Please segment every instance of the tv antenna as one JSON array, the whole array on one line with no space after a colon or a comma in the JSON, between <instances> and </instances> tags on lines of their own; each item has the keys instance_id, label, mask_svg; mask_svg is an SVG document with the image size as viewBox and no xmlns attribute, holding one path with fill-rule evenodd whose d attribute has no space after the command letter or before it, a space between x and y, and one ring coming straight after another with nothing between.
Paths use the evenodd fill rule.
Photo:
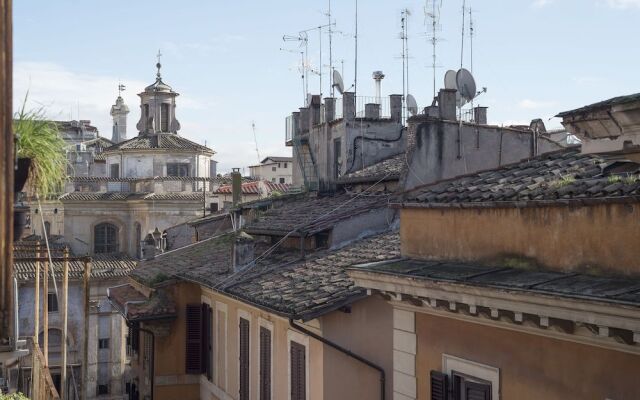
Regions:
<instances>
[{"instance_id":1,"label":"tv antenna","mask_svg":"<svg viewBox=\"0 0 640 400\"><path fill-rule=\"evenodd\" d=\"M406 116L407 112L406 107L406 95L409 90L409 60L408 37L408 18L411 14L410 10L406 8L401 11L401 29L400 38L402 41L402 57L401 55L403 66L402 76L403 84L403 96L402 98L405 105L404 115Z\"/></svg>"},{"instance_id":2,"label":"tv antenna","mask_svg":"<svg viewBox=\"0 0 640 400\"><path fill-rule=\"evenodd\" d=\"M432 47L432 64L431 66L433 74L433 97L436 97L436 69L438 68L437 63L437 44L441 39L436 35L441 29L440 22L440 12L442 5L442 0L427 0L425 6L425 23L430 29L426 36Z\"/></svg>"},{"instance_id":3,"label":"tv antenna","mask_svg":"<svg viewBox=\"0 0 640 400\"><path fill-rule=\"evenodd\" d=\"M304 47L304 51L301 51L301 68L302 76L301 76L303 87L304 94L304 98L306 98L306 94L308 94L308 36L306 31L301 31L297 36L287 35L283 35L283 41L288 42L295 41L299 42L299 47ZM281 50L288 51L290 50L280 48Z\"/></svg>"},{"instance_id":4,"label":"tv antenna","mask_svg":"<svg viewBox=\"0 0 640 400\"><path fill-rule=\"evenodd\" d=\"M254 137L255 148L258 160L258 165L261 161L261 160L258 147L256 131L255 126L255 121L252 121L252 129Z\"/></svg>"},{"instance_id":5,"label":"tv antenna","mask_svg":"<svg viewBox=\"0 0 640 400\"><path fill-rule=\"evenodd\" d=\"M332 25L335 25L335 23L332 23L331 14L331 0L328 0L328 10L326 14L328 22L329 48L329 67L331 72L330 75L330 89L331 97L334 97L333 72L332 46L332 38L333 34ZM322 68L322 63L321 66Z\"/></svg>"},{"instance_id":6,"label":"tv antenna","mask_svg":"<svg viewBox=\"0 0 640 400\"><path fill-rule=\"evenodd\" d=\"M305 64L305 58L304 51L299 52L295 50L286 49L284 48L280 48L281 52L282 51L293 53L299 53L301 57L301 62L297 69L301 74L301 78L303 97L303 105L306 98L308 92L307 81L308 83L307 75L308 65Z\"/></svg>"}]
</instances>

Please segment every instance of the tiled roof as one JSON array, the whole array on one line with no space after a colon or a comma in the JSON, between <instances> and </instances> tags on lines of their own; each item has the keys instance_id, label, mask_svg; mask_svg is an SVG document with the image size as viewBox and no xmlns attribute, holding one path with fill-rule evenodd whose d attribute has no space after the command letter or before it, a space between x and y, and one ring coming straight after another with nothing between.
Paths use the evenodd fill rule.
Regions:
<instances>
[{"instance_id":1,"label":"tiled roof","mask_svg":"<svg viewBox=\"0 0 640 400\"><path fill-rule=\"evenodd\" d=\"M121 277L125 277L136 268L137 262L138 261L125 254L118 254L114 255L98 255L92 256L91 274L91 278L96 279L104 279ZM15 254L14 265L14 270L16 278L21 282L34 280L36 267L34 261L21 261L20 257L33 257L34 253L28 254L22 252ZM71 261L69 264L69 278L74 280L83 278L84 264L82 261ZM61 278L63 267L63 262L54 260L53 267L58 279Z\"/></svg>"},{"instance_id":2,"label":"tiled roof","mask_svg":"<svg viewBox=\"0 0 640 400\"><path fill-rule=\"evenodd\" d=\"M155 181L172 181L193 182L197 181L201 183L204 179L208 182L221 183L227 183L231 181L231 178L221 177L213 177L209 178L199 177L178 177L166 176L144 177L125 177L115 178L103 176L78 176L74 177L69 177L68 180L75 182L132 182Z\"/></svg>"},{"instance_id":3,"label":"tiled roof","mask_svg":"<svg viewBox=\"0 0 640 400\"><path fill-rule=\"evenodd\" d=\"M246 279L229 287L226 291L250 302L293 317L307 320L340 307L366 294L362 289L354 287L354 282L346 275L345 268L357 264L400 258L400 241L398 232L393 232L379 235L357 241L339 250L325 251L311 255L307 260L288 266L273 268L262 274Z\"/></svg>"},{"instance_id":4,"label":"tiled roof","mask_svg":"<svg viewBox=\"0 0 640 400\"><path fill-rule=\"evenodd\" d=\"M184 150L213 153L213 150L205 146L199 144L173 133L158 133L154 134L141 134L131 139L119 143L104 149L105 153L116 151L130 151L155 149L168 150Z\"/></svg>"},{"instance_id":5,"label":"tiled roof","mask_svg":"<svg viewBox=\"0 0 640 400\"><path fill-rule=\"evenodd\" d=\"M572 273L567 273L544 270L528 270L495 266L484 266L475 264L444 261L433 261L404 260L392 262L352 267L354 271L362 270L370 272L404 277L414 280L425 280L437 282L448 282L459 283L469 286L479 286L518 291L531 292L583 299L587 298L601 301L628 304L640 307L640 279L624 278L615 278Z\"/></svg>"},{"instance_id":6,"label":"tiled roof","mask_svg":"<svg viewBox=\"0 0 640 400\"><path fill-rule=\"evenodd\" d=\"M403 204L409 206L467 206L471 207L484 206L521 206L581 202L579 203L618 201L640 201L640 165L623 160L608 159L603 156L594 154L581 154L579 148L574 147L564 150L550 153L493 170L485 171L435 183L409 192L404 195Z\"/></svg>"},{"instance_id":7,"label":"tiled roof","mask_svg":"<svg viewBox=\"0 0 640 400\"><path fill-rule=\"evenodd\" d=\"M232 274L231 267L231 259L235 234L229 233L208 239L162 254L151 260L141 261L139 267L131 275L134 279L148 286L152 286L170 279L177 278L197 282L209 287L219 285ZM260 264L271 265L278 265L295 260L300 256L298 251L279 250L266 257L262 258ZM256 243L255 254L256 258L271 246L264 243Z\"/></svg>"},{"instance_id":8,"label":"tiled roof","mask_svg":"<svg viewBox=\"0 0 640 400\"><path fill-rule=\"evenodd\" d=\"M640 93L636 93L630 95L620 96L612 98L599 102L588 105L572 110L562 112L556 115L556 117L563 117L568 115L584 113L590 112L602 108L633 102L640 101Z\"/></svg>"},{"instance_id":9,"label":"tiled roof","mask_svg":"<svg viewBox=\"0 0 640 400\"><path fill-rule=\"evenodd\" d=\"M167 200L174 200L191 201L202 200L202 192L172 192L160 193L138 192L71 192L65 194L60 197L60 201L117 201L140 200L152 200L156 201Z\"/></svg>"},{"instance_id":10,"label":"tiled roof","mask_svg":"<svg viewBox=\"0 0 640 400\"><path fill-rule=\"evenodd\" d=\"M177 314L175 304L163 290L158 290L152 293L147 297L133 286L129 284L108 288L108 297L111 303L115 305L125 317L129 321L141 320L151 318L174 318Z\"/></svg>"},{"instance_id":11,"label":"tiled roof","mask_svg":"<svg viewBox=\"0 0 640 400\"><path fill-rule=\"evenodd\" d=\"M248 224L245 228L247 232L254 234L284 234L294 231L301 231L311 234L324 231L330 228L338 221L348 219L354 216L368 212L378 208L386 207L390 196L373 194L359 195L353 195L345 193L326 196L296 196L276 207L270 209L261 214L258 219Z\"/></svg>"},{"instance_id":12,"label":"tiled roof","mask_svg":"<svg viewBox=\"0 0 640 400\"><path fill-rule=\"evenodd\" d=\"M347 174L346 174L339 179L340 182L363 182L376 181L382 179L389 180L398 179L406 168L406 153L403 152L366 167L360 170Z\"/></svg>"},{"instance_id":13,"label":"tiled roof","mask_svg":"<svg viewBox=\"0 0 640 400\"><path fill-rule=\"evenodd\" d=\"M241 188L242 194L247 195L255 194L256 195L262 194L267 195L273 191L277 191L283 193L287 192L289 188L289 184L284 184L267 181L262 181L262 183L266 189L266 193L261 193L261 186L259 181L252 181L250 182L242 183ZM232 194L232 185L225 185L220 187L213 193L226 194Z\"/></svg>"},{"instance_id":14,"label":"tiled roof","mask_svg":"<svg viewBox=\"0 0 640 400\"><path fill-rule=\"evenodd\" d=\"M293 158L293 157L270 156L269 156L267 157L265 157L261 162L261 164L263 164L267 162L267 160L271 160L274 162L292 162Z\"/></svg>"}]
</instances>

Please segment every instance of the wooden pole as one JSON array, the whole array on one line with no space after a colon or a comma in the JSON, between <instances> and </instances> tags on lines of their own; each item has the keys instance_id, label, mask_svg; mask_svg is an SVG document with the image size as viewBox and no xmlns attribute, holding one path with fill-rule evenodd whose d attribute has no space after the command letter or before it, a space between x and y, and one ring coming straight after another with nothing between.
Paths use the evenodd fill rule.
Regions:
<instances>
[{"instance_id":1,"label":"wooden pole","mask_svg":"<svg viewBox=\"0 0 640 400\"><path fill-rule=\"evenodd\" d=\"M34 319L34 344L37 346L39 343L39 319L40 297L40 261L36 261L35 264L36 269L35 278L35 294ZM37 242L36 247L36 257L39 258L40 256L40 244L41 243Z\"/></svg>"},{"instance_id":2,"label":"wooden pole","mask_svg":"<svg viewBox=\"0 0 640 400\"><path fill-rule=\"evenodd\" d=\"M43 303L42 313L43 315L43 346L44 362L46 367L48 367L48 284L49 266L49 262L45 260L44 267Z\"/></svg>"},{"instance_id":3,"label":"wooden pole","mask_svg":"<svg viewBox=\"0 0 640 400\"><path fill-rule=\"evenodd\" d=\"M89 279L90 277L91 263L89 258L86 258L84 264L83 288L84 292L84 324L83 347L82 381L82 394L81 399L86 400L87 398L88 376L88 356L89 334L89 319L90 311L89 307L90 295Z\"/></svg>"},{"instance_id":4,"label":"wooden pole","mask_svg":"<svg viewBox=\"0 0 640 400\"><path fill-rule=\"evenodd\" d=\"M62 297L62 336L61 351L62 361L60 395L62 400L66 400L67 396L67 344L68 314L67 310L68 304L68 283L69 261L68 263L69 250L66 246L64 250L63 274Z\"/></svg>"}]
</instances>

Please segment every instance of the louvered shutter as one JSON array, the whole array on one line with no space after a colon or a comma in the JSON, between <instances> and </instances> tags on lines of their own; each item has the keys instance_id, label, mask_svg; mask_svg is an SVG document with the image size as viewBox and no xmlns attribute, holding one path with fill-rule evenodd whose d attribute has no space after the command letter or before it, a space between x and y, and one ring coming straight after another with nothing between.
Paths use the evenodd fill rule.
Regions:
<instances>
[{"instance_id":1,"label":"louvered shutter","mask_svg":"<svg viewBox=\"0 0 640 400\"><path fill-rule=\"evenodd\" d=\"M186 346L185 357L186 365L185 372L188 374L200 374L202 370L202 308L200 304L195 305L191 304L186 306Z\"/></svg>"},{"instance_id":2,"label":"louvered shutter","mask_svg":"<svg viewBox=\"0 0 640 400\"><path fill-rule=\"evenodd\" d=\"M208 304L202 303L202 324L201 331L203 332L202 345L201 353L203 358L202 365L202 372L206 375L209 380L211 379L211 366L210 347L212 334L211 333L211 309Z\"/></svg>"},{"instance_id":3,"label":"louvered shutter","mask_svg":"<svg viewBox=\"0 0 640 400\"><path fill-rule=\"evenodd\" d=\"M465 389L464 387L465 395L466 400L491 400L491 385L487 384L465 381Z\"/></svg>"},{"instance_id":4,"label":"louvered shutter","mask_svg":"<svg viewBox=\"0 0 640 400\"><path fill-rule=\"evenodd\" d=\"M131 348L134 353L139 353L139 331L138 326L137 324L133 324L130 328L130 329L129 333L130 337Z\"/></svg>"},{"instance_id":5,"label":"louvered shutter","mask_svg":"<svg viewBox=\"0 0 640 400\"><path fill-rule=\"evenodd\" d=\"M271 400L271 333L266 327L260 327L260 400Z\"/></svg>"},{"instance_id":6,"label":"louvered shutter","mask_svg":"<svg viewBox=\"0 0 640 400\"><path fill-rule=\"evenodd\" d=\"M291 384L291 400L305 400L306 396L306 372L305 347L302 345L292 341L290 351Z\"/></svg>"},{"instance_id":7,"label":"louvered shutter","mask_svg":"<svg viewBox=\"0 0 640 400\"><path fill-rule=\"evenodd\" d=\"M249 400L249 321L241 317L239 323L240 343L239 366L240 385L239 392L240 400Z\"/></svg>"},{"instance_id":8,"label":"louvered shutter","mask_svg":"<svg viewBox=\"0 0 640 400\"><path fill-rule=\"evenodd\" d=\"M431 371L430 377L431 397L432 400L448 400L448 376L445 374L438 371Z\"/></svg>"}]
</instances>

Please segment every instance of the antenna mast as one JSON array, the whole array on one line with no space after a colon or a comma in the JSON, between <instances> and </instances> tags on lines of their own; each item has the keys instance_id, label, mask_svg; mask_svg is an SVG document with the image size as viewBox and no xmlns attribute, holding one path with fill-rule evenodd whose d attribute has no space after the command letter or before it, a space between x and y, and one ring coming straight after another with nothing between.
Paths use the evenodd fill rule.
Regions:
<instances>
[{"instance_id":1,"label":"antenna mast","mask_svg":"<svg viewBox=\"0 0 640 400\"><path fill-rule=\"evenodd\" d=\"M355 32L354 36L355 42L355 48L354 79L354 94L357 95L357 80L358 66L357 62L358 58L358 0L355 0Z\"/></svg>"},{"instance_id":2,"label":"antenna mast","mask_svg":"<svg viewBox=\"0 0 640 400\"><path fill-rule=\"evenodd\" d=\"M401 56L403 64L402 77L403 75L403 95L402 99L403 103L403 111L406 118L407 113L406 102L406 97L409 91L409 63L408 40L408 18L411 14L409 10L405 8L401 12L401 30L400 38L402 41L402 56Z\"/></svg>"},{"instance_id":3,"label":"antenna mast","mask_svg":"<svg viewBox=\"0 0 640 400\"><path fill-rule=\"evenodd\" d=\"M473 76L473 41L474 29L473 25L472 10L470 6L469 9L469 21L470 43L470 71ZM471 109L473 110L474 106L474 102L472 98L471 100Z\"/></svg>"},{"instance_id":4,"label":"antenna mast","mask_svg":"<svg viewBox=\"0 0 640 400\"><path fill-rule=\"evenodd\" d=\"M258 148L256 131L255 126L255 121L252 121L252 127L254 138L255 148L258 160L258 165L261 161L261 160Z\"/></svg>"},{"instance_id":5,"label":"antenna mast","mask_svg":"<svg viewBox=\"0 0 640 400\"><path fill-rule=\"evenodd\" d=\"M333 32L332 28L331 11L331 0L328 0L328 10L327 14L328 20L329 47L329 68L330 66L329 77L330 89L331 97L334 97L333 75L332 44L332 36ZM322 69L322 64L321 67Z\"/></svg>"},{"instance_id":6,"label":"antenna mast","mask_svg":"<svg viewBox=\"0 0 640 400\"><path fill-rule=\"evenodd\" d=\"M466 0L462 0L462 18L461 39L461 53L460 68L463 68L463 64L464 46L465 25L466 2Z\"/></svg>"},{"instance_id":7,"label":"antenna mast","mask_svg":"<svg viewBox=\"0 0 640 400\"><path fill-rule=\"evenodd\" d=\"M432 59L433 81L433 97L436 97L436 80L437 58L437 43L441 39L437 37L437 33L440 29L439 25L440 11L442 5L442 1L437 5L438 0L427 0L425 6L425 15L426 19L425 23L429 23L431 32L427 34L428 41L431 43L432 49Z\"/></svg>"}]
</instances>

